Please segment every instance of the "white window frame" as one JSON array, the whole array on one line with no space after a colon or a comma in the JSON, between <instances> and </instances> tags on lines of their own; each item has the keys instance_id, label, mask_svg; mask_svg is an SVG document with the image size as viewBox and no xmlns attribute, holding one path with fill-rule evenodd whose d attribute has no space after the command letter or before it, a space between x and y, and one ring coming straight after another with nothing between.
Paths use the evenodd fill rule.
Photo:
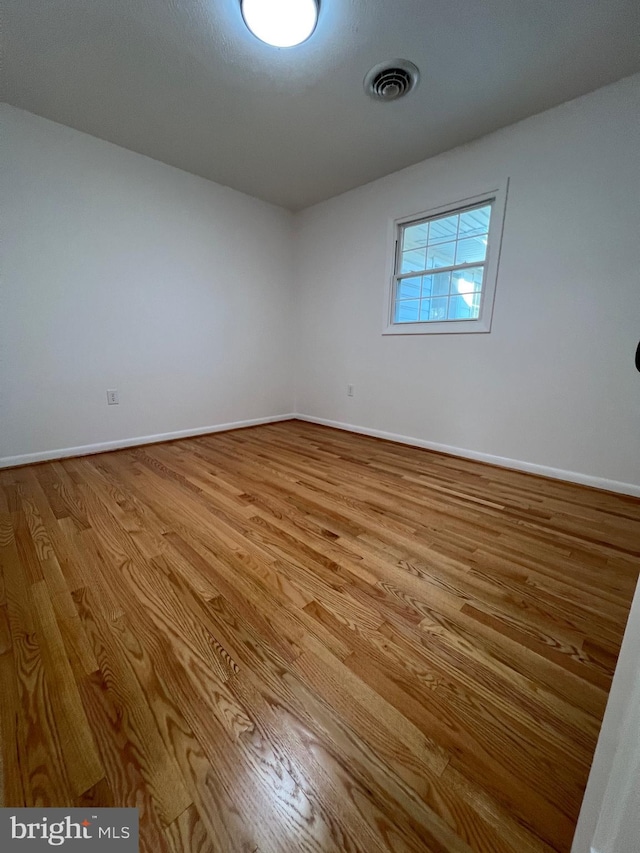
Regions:
<instances>
[{"instance_id":1,"label":"white window frame","mask_svg":"<svg viewBox=\"0 0 640 853\"><path fill-rule=\"evenodd\" d=\"M489 190L390 221L389 260L386 287L383 335L448 334L473 333L489 333L491 328L498 272L508 188L508 178ZM479 316L473 319L398 323L394 321L396 280L401 227L429 219L458 212L466 208L490 203L492 207Z\"/></svg>"}]
</instances>

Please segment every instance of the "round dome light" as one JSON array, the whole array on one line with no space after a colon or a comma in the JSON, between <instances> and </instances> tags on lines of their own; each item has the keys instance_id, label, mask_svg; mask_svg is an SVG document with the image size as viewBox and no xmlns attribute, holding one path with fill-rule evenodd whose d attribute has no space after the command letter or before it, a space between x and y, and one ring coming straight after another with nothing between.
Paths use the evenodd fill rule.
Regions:
<instances>
[{"instance_id":1,"label":"round dome light","mask_svg":"<svg viewBox=\"0 0 640 853\"><path fill-rule=\"evenodd\" d=\"M242 15L249 30L260 40L270 45L278 47L291 47L299 44L308 39L315 29L318 17L318 0L241 0Z\"/></svg>"}]
</instances>

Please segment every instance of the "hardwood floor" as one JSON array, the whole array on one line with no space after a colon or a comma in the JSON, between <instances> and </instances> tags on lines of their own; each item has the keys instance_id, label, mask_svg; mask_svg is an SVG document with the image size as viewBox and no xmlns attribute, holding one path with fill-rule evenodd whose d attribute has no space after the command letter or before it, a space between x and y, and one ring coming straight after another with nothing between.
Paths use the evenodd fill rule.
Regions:
<instances>
[{"instance_id":1,"label":"hardwood floor","mask_svg":"<svg viewBox=\"0 0 640 853\"><path fill-rule=\"evenodd\" d=\"M300 422L285 423L0 472L0 684L5 805L127 805L140 807L141 851L200 853L319 851L490 853L568 852L639 567L640 501Z\"/></svg>"}]
</instances>

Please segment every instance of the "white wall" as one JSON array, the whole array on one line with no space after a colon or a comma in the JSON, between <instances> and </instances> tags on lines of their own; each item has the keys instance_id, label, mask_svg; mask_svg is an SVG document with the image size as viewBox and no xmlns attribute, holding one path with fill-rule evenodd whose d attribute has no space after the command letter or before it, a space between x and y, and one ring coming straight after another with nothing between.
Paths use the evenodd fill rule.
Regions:
<instances>
[{"instance_id":1,"label":"white wall","mask_svg":"<svg viewBox=\"0 0 640 853\"><path fill-rule=\"evenodd\" d=\"M612 685L572 847L572 853L636 853L640 848L640 587L639 583L632 605Z\"/></svg>"},{"instance_id":2,"label":"white wall","mask_svg":"<svg viewBox=\"0 0 640 853\"><path fill-rule=\"evenodd\" d=\"M536 466L575 473L575 478L640 493L640 377L632 362L640 334L640 74L504 130L306 210L297 217L297 411L313 417L399 435ZM497 177L511 179L491 334L382 337L388 222L492 187ZM355 397L346 397L346 383L355 384Z\"/></svg>"},{"instance_id":3,"label":"white wall","mask_svg":"<svg viewBox=\"0 0 640 853\"><path fill-rule=\"evenodd\" d=\"M11 457L209 426L290 412L292 399L290 265L292 217L288 212L70 129L5 105L1 108L3 164L3 270L0 317L2 407L0 457ZM118 388L121 405L106 407L106 389Z\"/></svg>"}]
</instances>

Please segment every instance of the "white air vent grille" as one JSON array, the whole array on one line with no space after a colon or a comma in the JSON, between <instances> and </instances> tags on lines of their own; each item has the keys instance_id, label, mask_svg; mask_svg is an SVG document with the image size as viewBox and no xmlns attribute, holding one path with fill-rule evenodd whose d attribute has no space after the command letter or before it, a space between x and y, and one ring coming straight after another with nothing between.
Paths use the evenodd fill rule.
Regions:
<instances>
[{"instance_id":1,"label":"white air vent grille","mask_svg":"<svg viewBox=\"0 0 640 853\"><path fill-rule=\"evenodd\" d=\"M371 69L364 79L364 90L374 99L384 101L391 101L399 99L410 92L417 84L419 77L419 70L414 64L406 60L395 59L378 65Z\"/></svg>"}]
</instances>

